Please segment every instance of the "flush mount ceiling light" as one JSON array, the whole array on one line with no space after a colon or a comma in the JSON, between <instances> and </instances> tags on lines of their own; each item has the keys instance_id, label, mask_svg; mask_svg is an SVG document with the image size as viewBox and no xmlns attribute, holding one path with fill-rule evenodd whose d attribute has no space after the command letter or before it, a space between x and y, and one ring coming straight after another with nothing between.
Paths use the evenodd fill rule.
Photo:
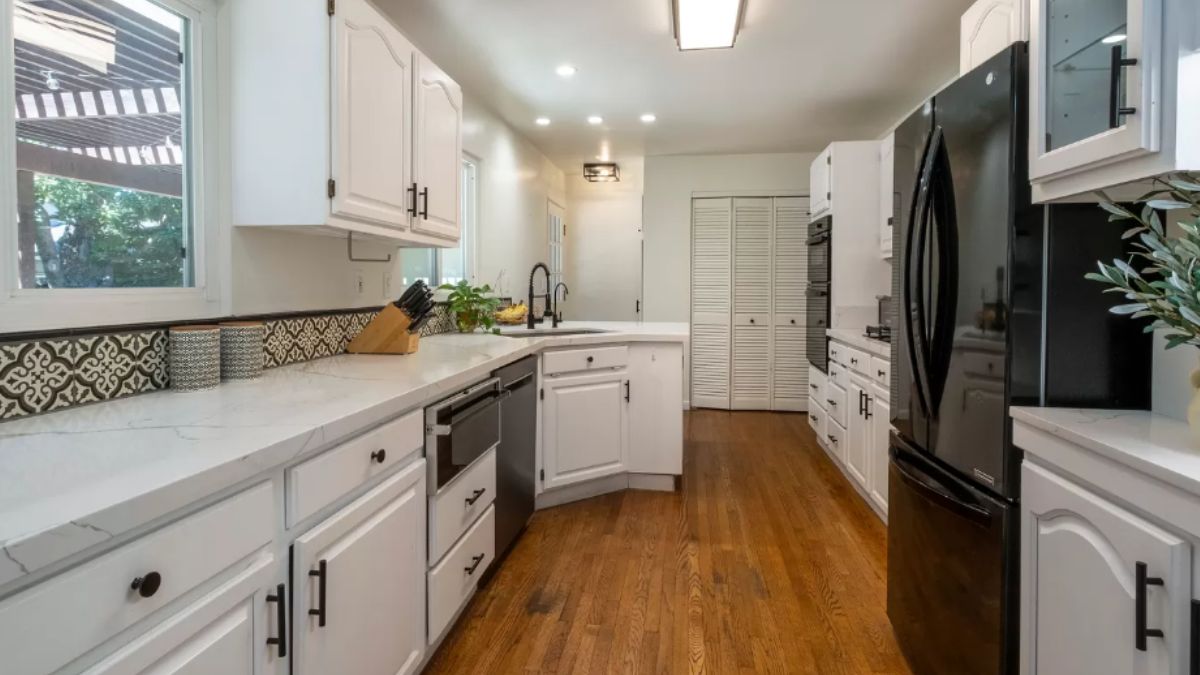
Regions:
<instances>
[{"instance_id":1,"label":"flush mount ceiling light","mask_svg":"<svg viewBox=\"0 0 1200 675\"><path fill-rule=\"evenodd\" d=\"M1115 44L1123 42L1127 39L1127 35L1118 33L1116 34L1110 35L1102 39L1102 43L1107 44Z\"/></svg>"},{"instance_id":2,"label":"flush mount ceiling light","mask_svg":"<svg viewBox=\"0 0 1200 675\"><path fill-rule=\"evenodd\" d=\"M613 163L585 163L583 169L583 177L589 182L620 182L620 177L619 168L617 164Z\"/></svg>"},{"instance_id":3,"label":"flush mount ceiling light","mask_svg":"<svg viewBox=\"0 0 1200 675\"><path fill-rule=\"evenodd\" d=\"M573 76L577 73L577 68L569 64L558 65L555 71L558 76L565 78L569 78Z\"/></svg>"},{"instance_id":4,"label":"flush mount ceiling light","mask_svg":"<svg viewBox=\"0 0 1200 675\"><path fill-rule=\"evenodd\" d=\"M641 115L640 119L643 123L647 123L647 124L655 122L657 119L656 115L652 113L648 113Z\"/></svg>"},{"instance_id":5,"label":"flush mount ceiling light","mask_svg":"<svg viewBox=\"0 0 1200 675\"><path fill-rule=\"evenodd\" d=\"M603 123L603 117L596 115L592 115L587 118L588 124L593 125L598 125Z\"/></svg>"},{"instance_id":6,"label":"flush mount ceiling light","mask_svg":"<svg viewBox=\"0 0 1200 675\"><path fill-rule=\"evenodd\" d=\"M539 126L550 126L551 122L550 118L544 116L536 118L535 123Z\"/></svg>"},{"instance_id":7,"label":"flush mount ceiling light","mask_svg":"<svg viewBox=\"0 0 1200 675\"><path fill-rule=\"evenodd\" d=\"M675 37L680 50L692 50L726 48L733 47L741 24L745 6L745 0L671 0L675 26Z\"/></svg>"}]
</instances>

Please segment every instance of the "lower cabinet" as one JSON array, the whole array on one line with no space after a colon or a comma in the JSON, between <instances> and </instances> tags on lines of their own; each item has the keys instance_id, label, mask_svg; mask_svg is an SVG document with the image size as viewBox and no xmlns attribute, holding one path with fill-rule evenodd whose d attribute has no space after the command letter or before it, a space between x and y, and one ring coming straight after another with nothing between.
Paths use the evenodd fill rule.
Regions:
<instances>
[{"instance_id":1,"label":"lower cabinet","mask_svg":"<svg viewBox=\"0 0 1200 675\"><path fill-rule=\"evenodd\" d=\"M630 345L628 375L630 385L628 406L629 448L626 466L630 473L682 475L683 419L682 409L683 393L683 345L676 343L647 344Z\"/></svg>"},{"instance_id":2,"label":"lower cabinet","mask_svg":"<svg viewBox=\"0 0 1200 675\"><path fill-rule=\"evenodd\" d=\"M625 472L629 440L627 406L632 393L628 374L623 369L562 375L546 379L544 383L543 446L544 488L550 489Z\"/></svg>"},{"instance_id":3,"label":"lower cabinet","mask_svg":"<svg viewBox=\"0 0 1200 675\"><path fill-rule=\"evenodd\" d=\"M847 417L846 436L844 451L846 467L852 477L863 488L868 487L868 443L870 439L870 417L872 413L869 407L867 390L870 388L856 376L851 379L848 389L846 400L848 408L846 412Z\"/></svg>"},{"instance_id":4,"label":"lower cabinet","mask_svg":"<svg viewBox=\"0 0 1200 675\"><path fill-rule=\"evenodd\" d=\"M809 412L810 422L823 446L874 509L886 520L888 509L888 482L890 415L888 383L889 366L887 360L840 342L830 342L829 378L813 392L824 392L825 410L814 412L811 398Z\"/></svg>"},{"instance_id":5,"label":"lower cabinet","mask_svg":"<svg viewBox=\"0 0 1200 675\"><path fill-rule=\"evenodd\" d=\"M395 675L416 672L423 659L425 642L426 514L426 462L420 459L298 538L293 547L293 634L295 639L294 670L295 675L327 675L331 673L354 673L358 675Z\"/></svg>"},{"instance_id":6,"label":"lower cabinet","mask_svg":"<svg viewBox=\"0 0 1200 675\"><path fill-rule=\"evenodd\" d=\"M868 462L869 466L868 477L868 495L876 507L886 516L888 509L888 486L890 415L889 392L878 385L874 385L868 403L872 413L867 434Z\"/></svg>"},{"instance_id":7,"label":"lower cabinet","mask_svg":"<svg viewBox=\"0 0 1200 675\"><path fill-rule=\"evenodd\" d=\"M1027 460L1022 469L1022 674L1056 675L1062 673L1105 673L1111 675L1183 674L1189 672L1193 551L1190 543L1066 478Z\"/></svg>"}]
</instances>

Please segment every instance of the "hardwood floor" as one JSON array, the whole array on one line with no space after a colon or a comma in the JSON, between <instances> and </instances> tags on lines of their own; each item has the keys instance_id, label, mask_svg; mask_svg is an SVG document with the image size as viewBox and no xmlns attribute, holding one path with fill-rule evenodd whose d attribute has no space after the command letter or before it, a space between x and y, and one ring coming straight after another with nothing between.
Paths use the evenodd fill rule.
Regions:
<instances>
[{"instance_id":1,"label":"hardwood floor","mask_svg":"<svg viewBox=\"0 0 1200 675\"><path fill-rule=\"evenodd\" d=\"M475 598L426 671L430 673L806 673L823 674L910 673L899 652L885 613L886 530L816 443L805 416L799 414L699 411L687 414L684 479L680 494L627 491L536 513L526 533L488 585Z\"/></svg>"}]
</instances>

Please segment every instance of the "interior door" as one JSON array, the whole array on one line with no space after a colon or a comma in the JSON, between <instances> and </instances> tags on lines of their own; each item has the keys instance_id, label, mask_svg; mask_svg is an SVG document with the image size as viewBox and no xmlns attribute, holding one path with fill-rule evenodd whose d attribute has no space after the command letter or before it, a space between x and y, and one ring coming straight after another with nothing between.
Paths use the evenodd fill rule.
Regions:
<instances>
[{"instance_id":1,"label":"interior door","mask_svg":"<svg viewBox=\"0 0 1200 675\"><path fill-rule=\"evenodd\" d=\"M626 395L631 394L625 372L614 371L601 373L548 378L545 383L543 458L546 473L545 488L555 488L625 471L628 442L628 421Z\"/></svg>"},{"instance_id":2,"label":"interior door","mask_svg":"<svg viewBox=\"0 0 1200 675\"><path fill-rule=\"evenodd\" d=\"M411 170L413 47L370 3L363 0L338 1L332 23L332 102L332 214L392 227L407 227L409 220Z\"/></svg>"},{"instance_id":3,"label":"interior door","mask_svg":"<svg viewBox=\"0 0 1200 675\"><path fill-rule=\"evenodd\" d=\"M332 673L354 673L358 675L396 675L416 672L424 653L425 638L426 508L426 463L422 458L297 539L293 549L293 634L297 644L293 667L296 675L326 675Z\"/></svg>"},{"instance_id":4,"label":"interior door","mask_svg":"<svg viewBox=\"0 0 1200 675\"><path fill-rule=\"evenodd\" d=\"M806 337L807 243L809 219L809 199L804 197L774 199L774 227L772 248L773 362L773 377L771 391L771 410L803 411L807 409L809 392L808 381L809 368Z\"/></svg>"},{"instance_id":5,"label":"interior door","mask_svg":"<svg viewBox=\"0 0 1200 675\"><path fill-rule=\"evenodd\" d=\"M773 198L734 198L733 203L733 360L731 407L737 409L769 409L771 400L772 324L772 262Z\"/></svg>"},{"instance_id":6,"label":"interior door","mask_svg":"<svg viewBox=\"0 0 1200 675\"><path fill-rule=\"evenodd\" d=\"M418 187L417 209L413 222L414 231L450 240L458 240L460 236L462 176L462 125L463 101L461 88L448 75L423 55L417 61L416 104L415 181Z\"/></svg>"},{"instance_id":7,"label":"interior door","mask_svg":"<svg viewBox=\"0 0 1200 675\"><path fill-rule=\"evenodd\" d=\"M693 406L726 409L730 407L730 384L732 293L732 200L728 198L697 198L692 200L691 328L691 370L690 374L691 394L690 401Z\"/></svg>"}]
</instances>

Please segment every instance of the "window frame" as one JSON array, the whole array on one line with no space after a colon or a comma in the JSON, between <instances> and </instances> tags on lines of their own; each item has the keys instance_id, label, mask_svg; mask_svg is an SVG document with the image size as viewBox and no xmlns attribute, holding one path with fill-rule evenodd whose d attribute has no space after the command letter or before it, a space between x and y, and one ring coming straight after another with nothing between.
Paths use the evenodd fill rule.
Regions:
<instances>
[{"instance_id":1,"label":"window frame","mask_svg":"<svg viewBox=\"0 0 1200 675\"><path fill-rule=\"evenodd\" d=\"M180 99L187 108L185 135L190 145L189 166L184 191L192 239L191 248L193 285L189 287L151 288L25 289L19 287L17 263L18 218L17 213L16 121L14 104L0 105L0 202L14 205L13 209L0 209L0 333L209 318L222 315L229 300L221 293L228 259L227 194L220 172L221 144L225 129L220 72L223 65L218 53L219 9L214 0L151 0L188 20L190 39L185 51L187 83ZM0 10L8 20L0 21L0 101L15 101L14 0L0 0Z\"/></svg>"},{"instance_id":2,"label":"window frame","mask_svg":"<svg viewBox=\"0 0 1200 675\"><path fill-rule=\"evenodd\" d=\"M462 251L463 258L464 278L476 285L476 255L481 195L479 187L480 160L474 156L464 152L460 161L460 170L464 173L462 191L464 208L460 214L460 236L458 248ZM445 282L442 275L443 267L442 257L445 252L453 249L432 247L421 249L429 258L432 277L437 282L430 285L436 288ZM469 185L465 175L467 164L472 168ZM449 291L437 291L436 298L441 299L448 295Z\"/></svg>"}]
</instances>

